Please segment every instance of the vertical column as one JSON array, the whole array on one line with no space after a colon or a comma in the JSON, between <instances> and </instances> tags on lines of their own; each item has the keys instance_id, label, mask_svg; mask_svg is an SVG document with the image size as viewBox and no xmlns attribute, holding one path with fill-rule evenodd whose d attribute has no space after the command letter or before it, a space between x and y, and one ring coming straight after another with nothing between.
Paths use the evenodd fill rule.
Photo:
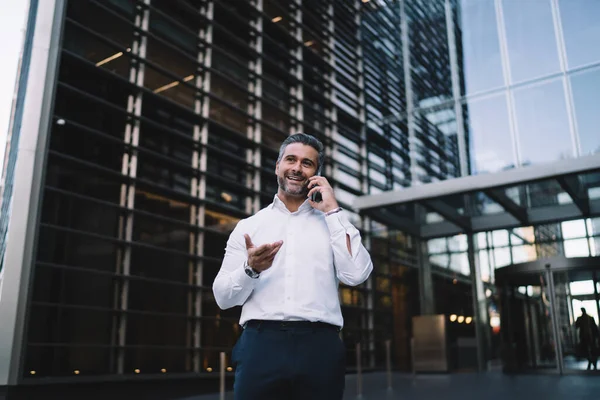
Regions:
<instances>
[{"instance_id":1,"label":"vertical column","mask_svg":"<svg viewBox=\"0 0 600 400\"><path fill-rule=\"evenodd\" d=\"M302 81L303 79L303 68L301 63L303 59L302 10L301 11L302 0L292 0L290 6L290 14L294 22L290 24L290 28L297 43L294 48L290 50L290 54L292 61L291 74L299 81L290 87L291 112L291 116L296 118L299 121L290 124L290 134L302 132L303 128L303 106L302 102L304 98Z\"/></svg>"},{"instance_id":2,"label":"vertical column","mask_svg":"<svg viewBox=\"0 0 600 400\"><path fill-rule=\"evenodd\" d=\"M599 288L599 284L600 280L599 275L597 271L594 271L593 274L594 294L595 303L596 307L597 314L600 319L600 296L598 288ZM572 303L570 300L569 302L572 307ZM566 286L569 287L569 285Z\"/></svg>"},{"instance_id":3,"label":"vertical column","mask_svg":"<svg viewBox=\"0 0 600 400\"><path fill-rule=\"evenodd\" d=\"M458 63L458 59L455 30L455 26L452 7L450 0L445 0L445 13L449 54L451 71L452 89L457 129L457 135L460 163L460 172L461 176L465 176L469 175L469 162L467 154L467 146L464 125L463 107L461 101L460 78L460 71Z\"/></svg>"},{"instance_id":4,"label":"vertical column","mask_svg":"<svg viewBox=\"0 0 600 400\"><path fill-rule=\"evenodd\" d=\"M430 315L435 313L435 308L433 286L433 282L431 266L429 262L427 242L421 239L415 239L417 248L417 255L419 270L419 285L420 311L421 315Z\"/></svg>"},{"instance_id":5,"label":"vertical column","mask_svg":"<svg viewBox=\"0 0 600 400\"><path fill-rule=\"evenodd\" d=\"M473 233L467 234L468 255L468 259L470 267L472 288L473 305L474 315L473 322L475 326L477 346L478 365L479 372L487 370L487 351L490 345L489 330L489 318L487 306L487 300L485 294L483 282L481 278L481 272L477 261L475 242Z\"/></svg>"},{"instance_id":6,"label":"vertical column","mask_svg":"<svg viewBox=\"0 0 600 400\"><path fill-rule=\"evenodd\" d=\"M361 140L360 147L360 151L362 162L361 169L361 173L363 177L362 184L362 193L369 193L368 177L369 173L368 164L367 134L366 115L365 85L364 72L364 54L362 46L362 25L360 3L354 2L355 25L357 30L357 40L358 44L356 49L358 81L358 118L360 122L361 130L360 134ZM375 348L376 346L374 338L374 317L373 313L374 307L374 278L372 274L365 283L365 289L367 289L367 296L366 303L368 311L366 317L363 321L363 327L368 330L368 342L362 344L361 349L367 349L368 359L368 367L375 367ZM371 225L368 218L363 217L361 223L361 228L371 230ZM368 245L367 249L370 249L370 238L365 245Z\"/></svg>"},{"instance_id":7,"label":"vertical column","mask_svg":"<svg viewBox=\"0 0 600 400\"><path fill-rule=\"evenodd\" d=\"M129 178L128 183L121 184L120 205L130 211L119 219L119 239L131 243L134 219L133 214L135 199L135 185L133 181L137 176L137 148L139 143L140 127L139 117L141 116L143 92L139 91L128 97L127 112L137 117L126 124L124 135L124 143L129 146L129 150L124 152L122 162L122 174ZM118 345L117 360L117 372L123 375L124 369L127 322L128 298L129 281L127 277L130 273L131 247L126 245L117 253L117 273L124 277L115 291L115 306L120 311L119 315L116 340ZM149 9L138 3L136 10L135 26L141 29L141 31L134 31L134 39L131 49L132 53L144 59L146 55L147 38L144 33L148 31L149 17ZM131 65L129 81L139 87L143 87L145 66L143 62ZM142 1L146 6L150 4L150 0Z\"/></svg>"},{"instance_id":8,"label":"vertical column","mask_svg":"<svg viewBox=\"0 0 600 400\"><path fill-rule=\"evenodd\" d=\"M65 5L64 0L31 0L29 9L22 61L19 77L17 98L12 122L10 157L15 160L12 183L12 196L9 209L10 221L4 240L11 245L6 248L2 264L2 280L0 287L0 386L18 384L22 372L26 342L25 338L26 330L27 306L36 250L36 237L43 184L47 142L49 137L52 108L57 76L60 45L59 39L62 28Z\"/></svg>"},{"instance_id":9,"label":"vertical column","mask_svg":"<svg viewBox=\"0 0 600 400\"><path fill-rule=\"evenodd\" d=\"M555 344L555 357L559 374L562 375L564 370L562 348L562 343L558 320L558 313L556 299L556 295L552 269L550 264L546 264L545 267L546 281L548 284L548 291L550 298L550 309L552 324L553 339Z\"/></svg>"},{"instance_id":10,"label":"vertical column","mask_svg":"<svg viewBox=\"0 0 600 400\"><path fill-rule=\"evenodd\" d=\"M201 100L195 100L195 112L200 115L202 123L194 126L194 139L198 144L198 150L194 152L193 160L194 166L198 171L198 182L196 190L196 195L199 201L194 222L198 228L195 253L199 257L196 262L194 274L190 283L195 286L193 341L193 371L196 373L200 372L201 364L201 356L200 351L202 340L202 326L201 322L202 312L202 293L201 288L203 284L203 261L201 257L204 253L204 231L202 230L205 225L205 205L202 201L206 198L206 194L207 148L209 129L209 123L210 99L209 95L211 87L210 82L211 75L210 70L212 63L212 54L214 3L206 0L200 7L200 12L205 18L205 25L199 31L200 46L197 61L202 72L196 75L195 83L198 90L202 92Z\"/></svg>"},{"instance_id":11,"label":"vertical column","mask_svg":"<svg viewBox=\"0 0 600 400\"><path fill-rule=\"evenodd\" d=\"M403 61L405 88L408 135L411 179L413 185L418 183L418 174L417 157L418 151L415 130L414 105L414 96L412 86L411 61L409 25L405 2L401 0L399 3L400 10L401 30L401 34Z\"/></svg>"},{"instance_id":12,"label":"vertical column","mask_svg":"<svg viewBox=\"0 0 600 400\"><path fill-rule=\"evenodd\" d=\"M260 192L261 178L260 171L262 155L259 144L262 142L261 131L262 126L259 122L262 118L262 63L263 35L263 0L254 0L253 5L258 11L256 19L250 22L251 28L256 28L257 34L251 33L251 40L250 47L256 51L257 55L255 59L249 61L249 65L250 77L248 85L248 92L254 95L254 100L249 102L247 113L257 119L251 122L247 128L247 137L254 142L254 148L246 150L246 159L247 163L255 167L252 171L247 173L247 186L253 189L255 193L252 198L246 197L246 213L253 214L260 210Z\"/></svg>"},{"instance_id":13,"label":"vertical column","mask_svg":"<svg viewBox=\"0 0 600 400\"><path fill-rule=\"evenodd\" d=\"M326 60L332 70L327 76L329 87L325 97L331 101L331 106L325 112L326 117L330 120L326 124L325 135L329 140L330 145L326 150L326 155L329 162L326 169L322 170L322 174L328 177L333 176L333 169L331 161L337 151L337 144L334 139L337 134L337 123L338 119L337 115L336 98L336 68L335 45L335 35L334 6L332 0L327 4L327 42L323 43ZM336 184L333 185L335 190Z\"/></svg>"},{"instance_id":14,"label":"vertical column","mask_svg":"<svg viewBox=\"0 0 600 400\"><path fill-rule=\"evenodd\" d=\"M578 129L575 114L575 109L571 84L567 74L568 66L568 62L564 37L560 15L559 0L551 0L551 6L553 18L555 34L562 76L562 80L564 92L572 144L573 150L573 156L577 157L581 152L578 134Z\"/></svg>"}]
</instances>

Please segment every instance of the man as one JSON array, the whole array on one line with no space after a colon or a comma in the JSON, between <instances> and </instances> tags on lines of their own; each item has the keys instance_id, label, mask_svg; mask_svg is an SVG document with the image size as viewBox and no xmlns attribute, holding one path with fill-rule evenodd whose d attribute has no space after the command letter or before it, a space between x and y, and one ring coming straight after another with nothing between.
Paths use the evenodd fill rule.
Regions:
<instances>
[{"instance_id":1,"label":"man","mask_svg":"<svg viewBox=\"0 0 600 400\"><path fill-rule=\"evenodd\" d=\"M587 314L586 308L581 308L582 315L576 319L575 326L579 329L580 347L581 351L588 361L587 371L593 367L595 371L597 368L597 350L596 341L598 338L598 328L593 317Z\"/></svg>"},{"instance_id":2,"label":"man","mask_svg":"<svg viewBox=\"0 0 600 400\"><path fill-rule=\"evenodd\" d=\"M236 400L278 400L282 399L341 400L343 396L345 376L345 349L339 335L343 322L338 295L338 282L353 286L365 282L372 270L371 258L362 244L359 232L342 213L330 184L320 173L324 160L323 144L311 135L296 134L287 138L281 145L275 171L279 188L273 202L253 216L239 222L229 238L222 266L214 282L213 290L217 304L223 309L242 305L240 324L245 328L233 350L232 359L236 366L234 390ZM318 191L323 199L317 202L310 199Z\"/></svg>"}]
</instances>

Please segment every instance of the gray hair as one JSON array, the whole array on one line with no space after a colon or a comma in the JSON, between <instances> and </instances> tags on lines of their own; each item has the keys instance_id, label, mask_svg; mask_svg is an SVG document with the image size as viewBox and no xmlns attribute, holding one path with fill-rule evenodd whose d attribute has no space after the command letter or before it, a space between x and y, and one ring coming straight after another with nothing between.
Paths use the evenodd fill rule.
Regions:
<instances>
[{"instance_id":1,"label":"gray hair","mask_svg":"<svg viewBox=\"0 0 600 400\"><path fill-rule=\"evenodd\" d=\"M324 146L317 138L311 135L303 133L298 133L290 136L283 141L280 147L279 154L277 160L277 162L281 161L286 148L290 144L299 143L313 147L318 153L318 159L317 174L320 174L323 165L325 160Z\"/></svg>"}]
</instances>

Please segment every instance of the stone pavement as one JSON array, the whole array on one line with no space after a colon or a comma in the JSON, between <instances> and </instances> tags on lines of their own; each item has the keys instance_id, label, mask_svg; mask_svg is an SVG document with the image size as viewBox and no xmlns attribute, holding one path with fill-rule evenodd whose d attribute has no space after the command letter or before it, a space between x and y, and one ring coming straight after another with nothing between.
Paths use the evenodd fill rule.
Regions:
<instances>
[{"instance_id":1,"label":"stone pavement","mask_svg":"<svg viewBox=\"0 0 600 400\"><path fill-rule=\"evenodd\" d=\"M499 372L490 372L485 374L469 373L459 373L443 375L421 375L393 374L393 391L387 391L387 382L385 373L371 373L363 375L363 395L359 398L357 394L356 375L347 375L344 400L467 400L475 399L496 400L596 400L600 399L600 376L565 375L561 377L557 375L520 375L516 376L506 375ZM205 395L173 399L170 400L219 400L219 395ZM226 400L233 400L233 393L227 392Z\"/></svg>"}]
</instances>

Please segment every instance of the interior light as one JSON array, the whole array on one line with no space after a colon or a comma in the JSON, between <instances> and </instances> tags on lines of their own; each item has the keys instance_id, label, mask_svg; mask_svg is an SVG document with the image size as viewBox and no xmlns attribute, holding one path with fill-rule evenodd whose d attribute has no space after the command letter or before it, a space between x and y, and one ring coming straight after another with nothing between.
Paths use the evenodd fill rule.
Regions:
<instances>
[{"instance_id":1,"label":"interior light","mask_svg":"<svg viewBox=\"0 0 600 400\"><path fill-rule=\"evenodd\" d=\"M31 375L35 375L36 373L36 371L35 370L31 370L30 373Z\"/></svg>"},{"instance_id":2,"label":"interior light","mask_svg":"<svg viewBox=\"0 0 600 400\"><path fill-rule=\"evenodd\" d=\"M74 374L77 375L81 374L80 373L80 371L78 370L74 370Z\"/></svg>"},{"instance_id":3,"label":"interior light","mask_svg":"<svg viewBox=\"0 0 600 400\"><path fill-rule=\"evenodd\" d=\"M453 284L456 285L458 281L457 281L456 277L454 280L453 278Z\"/></svg>"},{"instance_id":4,"label":"interior light","mask_svg":"<svg viewBox=\"0 0 600 400\"><path fill-rule=\"evenodd\" d=\"M465 322L466 324L470 324L472 321L472 317L466 317Z\"/></svg>"},{"instance_id":5,"label":"interior light","mask_svg":"<svg viewBox=\"0 0 600 400\"><path fill-rule=\"evenodd\" d=\"M229 366L228 368L227 366L227 371L230 372L234 369L233 368Z\"/></svg>"},{"instance_id":6,"label":"interior light","mask_svg":"<svg viewBox=\"0 0 600 400\"><path fill-rule=\"evenodd\" d=\"M210 367L207 367L206 370L207 372L211 372L214 370Z\"/></svg>"},{"instance_id":7,"label":"interior light","mask_svg":"<svg viewBox=\"0 0 600 400\"><path fill-rule=\"evenodd\" d=\"M221 198L228 203L232 201L233 198L232 197L229 193L223 192L221 194Z\"/></svg>"},{"instance_id":8,"label":"interior light","mask_svg":"<svg viewBox=\"0 0 600 400\"><path fill-rule=\"evenodd\" d=\"M139 369L135 369L134 371L137 375L138 373L139 375L140 371Z\"/></svg>"},{"instance_id":9,"label":"interior light","mask_svg":"<svg viewBox=\"0 0 600 400\"><path fill-rule=\"evenodd\" d=\"M314 44L314 41L313 40L309 40L305 42L304 41L304 45L308 47L309 47Z\"/></svg>"},{"instance_id":10,"label":"interior light","mask_svg":"<svg viewBox=\"0 0 600 400\"><path fill-rule=\"evenodd\" d=\"M162 372L160 373L165 373L168 371L164 368L163 367L160 371Z\"/></svg>"},{"instance_id":11,"label":"interior light","mask_svg":"<svg viewBox=\"0 0 600 400\"><path fill-rule=\"evenodd\" d=\"M457 316L456 314L452 314L451 316L450 314L450 320L451 322L455 322L457 320Z\"/></svg>"},{"instance_id":12,"label":"interior light","mask_svg":"<svg viewBox=\"0 0 600 400\"><path fill-rule=\"evenodd\" d=\"M487 290L486 288L485 294L487 298L488 296L488 298L492 296L492 292L489 288Z\"/></svg>"},{"instance_id":13,"label":"interior light","mask_svg":"<svg viewBox=\"0 0 600 400\"><path fill-rule=\"evenodd\" d=\"M493 328L500 327L501 323L499 316L495 315L490 317L490 326Z\"/></svg>"},{"instance_id":14,"label":"interior light","mask_svg":"<svg viewBox=\"0 0 600 400\"><path fill-rule=\"evenodd\" d=\"M274 17L272 20L272 22L276 23L282 20L283 18L280 16L276 16L278 17Z\"/></svg>"},{"instance_id":15,"label":"interior light","mask_svg":"<svg viewBox=\"0 0 600 400\"><path fill-rule=\"evenodd\" d=\"M167 90L176 86L179 85L180 82L178 81L174 81L170 83L162 86L154 90L154 93L159 93L163 91ZM194 75L190 75L182 79L185 82L187 82L194 78Z\"/></svg>"},{"instance_id":16,"label":"interior light","mask_svg":"<svg viewBox=\"0 0 600 400\"><path fill-rule=\"evenodd\" d=\"M102 60L96 63L97 68L98 67L103 65L122 56L123 54L123 52L119 52Z\"/></svg>"},{"instance_id":17,"label":"interior light","mask_svg":"<svg viewBox=\"0 0 600 400\"><path fill-rule=\"evenodd\" d=\"M362 0L363 3L367 3L371 0Z\"/></svg>"},{"instance_id":18,"label":"interior light","mask_svg":"<svg viewBox=\"0 0 600 400\"><path fill-rule=\"evenodd\" d=\"M457 320L458 323L463 323L465 319L465 317L463 316L459 316Z\"/></svg>"},{"instance_id":19,"label":"interior light","mask_svg":"<svg viewBox=\"0 0 600 400\"><path fill-rule=\"evenodd\" d=\"M58 119L56 122L57 125L65 125L66 121L63 119Z\"/></svg>"}]
</instances>

